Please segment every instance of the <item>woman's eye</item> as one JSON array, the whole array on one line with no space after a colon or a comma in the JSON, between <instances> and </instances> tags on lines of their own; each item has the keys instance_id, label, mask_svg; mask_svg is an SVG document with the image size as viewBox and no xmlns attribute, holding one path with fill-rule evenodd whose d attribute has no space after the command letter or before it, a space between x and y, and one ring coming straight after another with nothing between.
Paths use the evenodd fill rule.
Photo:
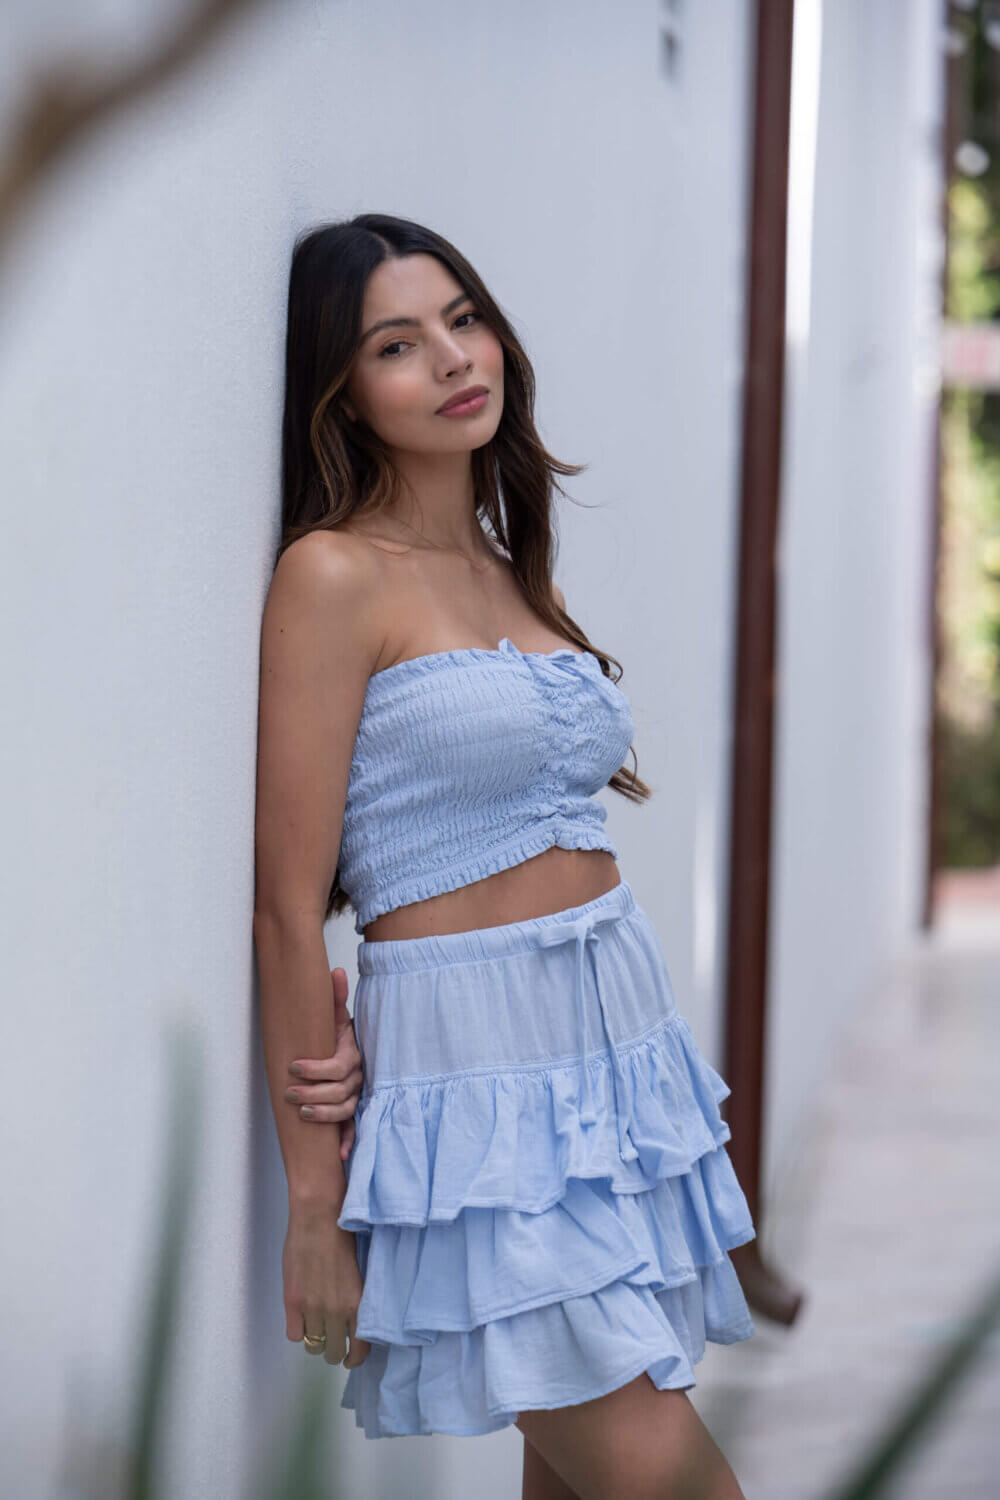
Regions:
<instances>
[{"instance_id":1,"label":"woman's eye","mask_svg":"<svg viewBox=\"0 0 1000 1500\"><path fill-rule=\"evenodd\" d=\"M379 357L387 356L392 357L399 357L390 353L394 349L398 348L407 341L397 340L385 346L380 352ZM478 321L480 316L477 312L469 311L459 315L455 322L458 323L464 318L471 318Z\"/></svg>"}]
</instances>

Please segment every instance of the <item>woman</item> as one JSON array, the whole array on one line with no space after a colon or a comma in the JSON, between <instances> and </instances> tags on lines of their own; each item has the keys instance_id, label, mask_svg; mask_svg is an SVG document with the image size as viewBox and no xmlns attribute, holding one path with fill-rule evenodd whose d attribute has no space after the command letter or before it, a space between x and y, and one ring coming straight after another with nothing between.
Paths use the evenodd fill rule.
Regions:
<instances>
[{"instance_id":1,"label":"woman","mask_svg":"<svg viewBox=\"0 0 1000 1500\"><path fill-rule=\"evenodd\" d=\"M551 580L553 475L581 472L546 453L533 423L534 373L511 326L467 260L442 237L407 220L369 213L301 236L290 269L283 444L283 529L262 626L255 918L266 1066L291 1199L283 1262L287 1336L350 1370L342 1401L369 1437L436 1432L472 1435L516 1424L525 1436L524 1497L680 1495L736 1500L740 1486L686 1396L706 1343L748 1339L754 1327L727 1252L755 1232L724 1144L730 1133L717 1108L730 1090L702 1057L676 1004L654 927L620 874L597 790L606 785L638 803L651 789L623 761L632 741L632 713L603 653L589 641ZM351 903L360 937L355 1012L364 1078L334 1034L347 1028L344 971L333 973L338 1009L331 1026L323 924ZM337 1130L317 1130L298 1113L305 1102ZM309 1081L286 1092L293 1059Z\"/></svg>"}]
</instances>

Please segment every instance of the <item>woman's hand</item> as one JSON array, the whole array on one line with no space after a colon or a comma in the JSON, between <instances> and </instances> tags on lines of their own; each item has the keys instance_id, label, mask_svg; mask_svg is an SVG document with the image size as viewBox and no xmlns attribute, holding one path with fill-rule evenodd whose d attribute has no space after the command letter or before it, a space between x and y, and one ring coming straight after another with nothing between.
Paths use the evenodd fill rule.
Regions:
<instances>
[{"instance_id":1,"label":"woman's hand","mask_svg":"<svg viewBox=\"0 0 1000 1500\"><path fill-rule=\"evenodd\" d=\"M328 1364L341 1364L350 1369L360 1365L371 1351L371 1344L356 1337L357 1313L364 1285L357 1260L355 1236L337 1226L338 1209L333 1203L294 1207L290 1213L282 1260L287 1338L300 1343L307 1334L312 1338L326 1334L323 1356ZM345 1358L348 1335L351 1349Z\"/></svg>"},{"instance_id":2,"label":"woman's hand","mask_svg":"<svg viewBox=\"0 0 1000 1500\"><path fill-rule=\"evenodd\" d=\"M300 1105L300 1117L319 1123L342 1122L340 1153L342 1160L347 1160L355 1138L355 1113L363 1083L363 1058L356 1041L353 1021L346 1008L348 981L346 971L340 966L331 971L334 996L336 1044L334 1056L326 1059L297 1059L288 1066L293 1079L285 1092L286 1100Z\"/></svg>"}]
</instances>

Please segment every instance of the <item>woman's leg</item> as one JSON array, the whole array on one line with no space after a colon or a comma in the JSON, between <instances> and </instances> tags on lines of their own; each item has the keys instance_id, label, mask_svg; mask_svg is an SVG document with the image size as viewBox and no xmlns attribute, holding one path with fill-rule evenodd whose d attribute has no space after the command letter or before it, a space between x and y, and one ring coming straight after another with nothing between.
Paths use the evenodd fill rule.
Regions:
<instances>
[{"instance_id":1,"label":"woman's leg","mask_svg":"<svg viewBox=\"0 0 1000 1500\"><path fill-rule=\"evenodd\" d=\"M529 1447L534 1447L569 1489L565 1493L583 1500L746 1500L736 1478L684 1391L656 1389L646 1372L622 1387L590 1401L553 1409L525 1410L515 1420Z\"/></svg>"},{"instance_id":2,"label":"woman's leg","mask_svg":"<svg viewBox=\"0 0 1000 1500\"><path fill-rule=\"evenodd\" d=\"M535 1447L524 1436L524 1454L522 1491L521 1500L580 1500L577 1495L550 1466Z\"/></svg>"}]
</instances>

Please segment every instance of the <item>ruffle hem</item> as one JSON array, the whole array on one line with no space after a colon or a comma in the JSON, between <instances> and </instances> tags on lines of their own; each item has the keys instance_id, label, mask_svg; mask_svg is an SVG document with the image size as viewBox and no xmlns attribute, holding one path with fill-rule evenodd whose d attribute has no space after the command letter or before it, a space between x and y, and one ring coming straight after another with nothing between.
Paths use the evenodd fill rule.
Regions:
<instances>
[{"instance_id":1,"label":"ruffle hem","mask_svg":"<svg viewBox=\"0 0 1000 1500\"><path fill-rule=\"evenodd\" d=\"M707 1341L726 1344L751 1337L756 1329L727 1251L756 1237L750 1212L725 1146L731 1133L718 1108L732 1090L699 1052L685 1017L674 1011L638 1039L619 1046L617 1077L607 1051L587 1060L596 1119L582 1122L581 1063L467 1073L382 1086L360 1097L340 1226L354 1233L363 1284L356 1334L373 1345L363 1364L350 1369L341 1402L369 1438L434 1433L475 1436L508 1427L522 1410L580 1403L618 1388L646 1370L657 1389L690 1389Z\"/></svg>"}]
</instances>

